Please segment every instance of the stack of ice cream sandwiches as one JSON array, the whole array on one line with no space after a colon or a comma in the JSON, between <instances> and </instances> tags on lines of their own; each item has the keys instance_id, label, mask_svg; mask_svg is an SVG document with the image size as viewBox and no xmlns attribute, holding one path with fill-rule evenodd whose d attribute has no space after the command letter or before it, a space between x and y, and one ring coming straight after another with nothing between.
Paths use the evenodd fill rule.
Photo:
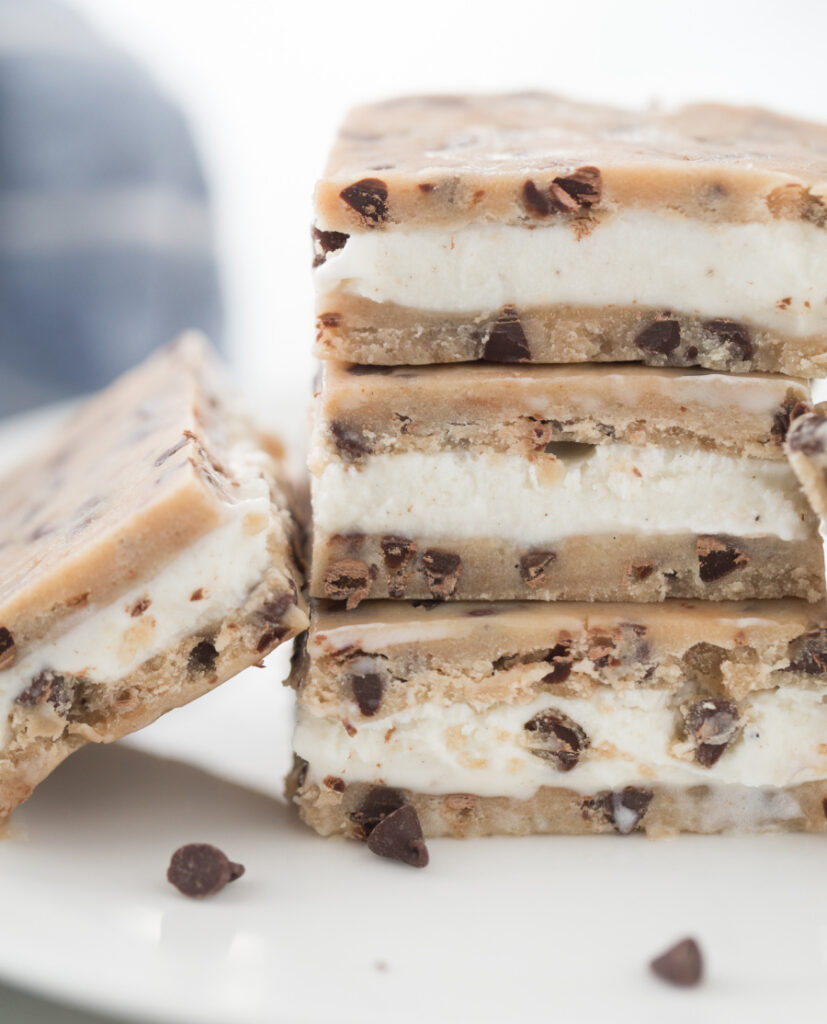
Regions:
<instances>
[{"instance_id":1,"label":"stack of ice cream sandwiches","mask_svg":"<svg viewBox=\"0 0 827 1024\"><path fill-rule=\"evenodd\" d=\"M796 472L818 476L827 441L810 421L810 379L827 376L827 129L757 110L705 105L670 113L633 113L532 94L413 97L357 109L345 121L317 191L314 234L321 374L311 444L312 505L311 626L293 667L299 710L291 791L304 819L321 833L367 837L397 809L411 807L426 836L530 833L821 830L827 787L827 612L819 523L785 454L792 422Z\"/></svg>"}]
</instances>

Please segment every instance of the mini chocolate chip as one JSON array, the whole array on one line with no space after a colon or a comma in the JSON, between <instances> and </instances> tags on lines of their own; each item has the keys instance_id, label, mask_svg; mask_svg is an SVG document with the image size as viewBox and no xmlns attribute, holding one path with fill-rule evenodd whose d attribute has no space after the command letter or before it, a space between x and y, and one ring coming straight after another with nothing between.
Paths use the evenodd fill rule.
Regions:
<instances>
[{"instance_id":1,"label":"mini chocolate chip","mask_svg":"<svg viewBox=\"0 0 827 1024\"><path fill-rule=\"evenodd\" d=\"M807 456L822 454L827 450L827 419L817 415L813 414L799 419L789 434L788 443L790 451L797 452Z\"/></svg>"},{"instance_id":2,"label":"mini chocolate chip","mask_svg":"<svg viewBox=\"0 0 827 1024\"><path fill-rule=\"evenodd\" d=\"M332 790L339 793L343 793L346 788L345 782L340 778L332 775L328 775L323 780L323 785Z\"/></svg>"},{"instance_id":3,"label":"mini chocolate chip","mask_svg":"<svg viewBox=\"0 0 827 1024\"><path fill-rule=\"evenodd\" d=\"M15 663L17 650L15 641L10 631L4 627L0 627L0 671L10 667Z\"/></svg>"},{"instance_id":4,"label":"mini chocolate chip","mask_svg":"<svg viewBox=\"0 0 827 1024\"><path fill-rule=\"evenodd\" d=\"M354 697L362 714L367 717L374 716L381 704L384 688L383 680L379 674L372 672L351 676L350 682Z\"/></svg>"},{"instance_id":5,"label":"mini chocolate chip","mask_svg":"<svg viewBox=\"0 0 827 1024\"><path fill-rule=\"evenodd\" d=\"M585 799L581 805L583 816L587 818L595 814L601 815L621 835L631 834L638 826L647 812L654 795L651 790L631 786L627 786L621 791L606 791Z\"/></svg>"},{"instance_id":6,"label":"mini chocolate chip","mask_svg":"<svg viewBox=\"0 0 827 1024\"><path fill-rule=\"evenodd\" d=\"M356 558L344 558L332 563L325 574L323 582L324 595L333 600L346 600L346 610L352 610L369 594L372 583L377 574L377 569Z\"/></svg>"},{"instance_id":7,"label":"mini chocolate chip","mask_svg":"<svg viewBox=\"0 0 827 1024\"><path fill-rule=\"evenodd\" d=\"M552 208L548 194L538 189L533 180L528 180L524 183L522 193L523 201L525 205L531 212L540 216L546 216L550 213Z\"/></svg>"},{"instance_id":8,"label":"mini chocolate chip","mask_svg":"<svg viewBox=\"0 0 827 1024\"><path fill-rule=\"evenodd\" d=\"M199 601L204 598L204 593L203 588L198 588L191 594L190 599L191 602Z\"/></svg>"},{"instance_id":9,"label":"mini chocolate chip","mask_svg":"<svg viewBox=\"0 0 827 1024\"><path fill-rule=\"evenodd\" d=\"M229 861L224 852L211 844L198 843L182 846L173 853L167 872L167 880L183 894L190 897L201 898L213 895L219 891L227 884L242 876L246 870L243 865Z\"/></svg>"},{"instance_id":10,"label":"mini chocolate chip","mask_svg":"<svg viewBox=\"0 0 827 1024\"><path fill-rule=\"evenodd\" d=\"M575 212L583 208L590 208L598 204L601 197L602 187L600 171L596 167L590 166L585 166L575 170L571 175L557 177L553 180L549 191L552 208L564 212Z\"/></svg>"},{"instance_id":11,"label":"mini chocolate chip","mask_svg":"<svg viewBox=\"0 0 827 1024\"><path fill-rule=\"evenodd\" d=\"M340 454L354 461L362 458L372 452L372 447L364 438L359 431L338 421L331 421L330 426L330 431L333 437L335 446Z\"/></svg>"},{"instance_id":12,"label":"mini chocolate chip","mask_svg":"<svg viewBox=\"0 0 827 1024\"><path fill-rule=\"evenodd\" d=\"M165 451L155 460L154 464L155 468L159 468L175 454L194 439L194 435L187 432L177 443Z\"/></svg>"},{"instance_id":13,"label":"mini chocolate chip","mask_svg":"<svg viewBox=\"0 0 827 1024\"><path fill-rule=\"evenodd\" d=\"M635 345L644 352L667 356L671 355L679 346L681 333L678 321L670 319L658 319L642 331L635 339Z\"/></svg>"},{"instance_id":14,"label":"mini chocolate chip","mask_svg":"<svg viewBox=\"0 0 827 1024\"><path fill-rule=\"evenodd\" d=\"M389 787L377 786L370 790L357 809L350 814L351 820L359 826L364 837L368 836L376 825L387 816L405 805L406 801L402 793L398 790Z\"/></svg>"},{"instance_id":15,"label":"mini chocolate chip","mask_svg":"<svg viewBox=\"0 0 827 1024\"><path fill-rule=\"evenodd\" d=\"M671 984L682 987L690 987L696 985L702 980L703 970L703 961L700 949L696 941L690 937L679 942L662 954L651 961L650 965L651 969L658 977Z\"/></svg>"},{"instance_id":16,"label":"mini chocolate chip","mask_svg":"<svg viewBox=\"0 0 827 1024\"><path fill-rule=\"evenodd\" d=\"M482 358L486 361L499 362L522 362L531 360L531 352L521 324L519 314L514 306L509 305L504 307L497 319L492 326L485 341Z\"/></svg>"},{"instance_id":17,"label":"mini chocolate chip","mask_svg":"<svg viewBox=\"0 0 827 1024\"><path fill-rule=\"evenodd\" d=\"M815 675L827 673L827 628L815 628L789 641L787 654L790 662L788 670L801 672L806 674Z\"/></svg>"},{"instance_id":18,"label":"mini chocolate chip","mask_svg":"<svg viewBox=\"0 0 827 1024\"><path fill-rule=\"evenodd\" d=\"M436 186L432 183L425 182L418 184L418 189L425 194L433 192Z\"/></svg>"},{"instance_id":19,"label":"mini chocolate chip","mask_svg":"<svg viewBox=\"0 0 827 1024\"><path fill-rule=\"evenodd\" d=\"M408 538L399 536L387 535L381 539L380 546L386 567L389 571L396 572L405 569L412 560L417 550L415 542Z\"/></svg>"},{"instance_id":20,"label":"mini chocolate chip","mask_svg":"<svg viewBox=\"0 0 827 1024\"><path fill-rule=\"evenodd\" d=\"M31 707L42 705L48 703L60 714L64 716L68 714L72 703L71 688L66 678L50 669L47 669L37 674L31 681L26 689L16 697L16 703L22 706Z\"/></svg>"},{"instance_id":21,"label":"mini chocolate chip","mask_svg":"<svg viewBox=\"0 0 827 1024\"><path fill-rule=\"evenodd\" d=\"M521 579L530 587L536 587L546 582L548 569L556 559L556 553L547 551L528 552L520 558L519 571Z\"/></svg>"},{"instance_id":22,"label":"mini chocolate chip","mask_svg":"<svg viewBox=\"0 0 827 1024\"><path fill-rule=\"evenodd\" d=\"M397 860L412 866L420 868L427 866L429 858L418 816L413 806L408 803L386 815L375 824L367 839L367 846L375 855Z\"/></svg>"},{"instance_id":23,"label":"mini chocolate chip","mask_svg":"<svg viewBox=\"0 0 827 1024\"><path fill-rule=\"evenodd\" d=\"M738 707L733 701L715 698L702 698L691 703L681 709L687 734L695 740L695 760L704 767L712 767L720 758L727 747L736 736L740 717Z\"/></svg>"},{"instance_id":24,"label":"mini chocolate chip","mask_svg":"<svg viewBox=\"0 0 827 1024\"><path fill-rule=\"evenodd\" d=\"M313 266L316 267L324 263L327 255L331 252L342 249L350 236L346 233L337 231L324 231L313 226L312 235L316 253L314 257Z\"/></svg>"},{"instance_id":25,"label":"mini chocolate chip","mask_svg":"<svg viewBox=\"0 0 827 1024\"><path fill-rule=\"evenodd\" d=\"M461 557L455 554L434 549L429 549L422 556L422 569L430 592L436 597L447 598L453 595L457 587L462 570Z\"/></svg>"},{"instance_id":26,"label":"mini chocolate chip","mask_svg":"<svg viewBox=\"0 0 827 1024\"><path fill-rule=\"evenodd\" d=\"M379 179L365 178L347 187L340 192L340 196L349 206L355 210L367 220L373 223L379 223L385 220L387 216L387 205L388 191L386 183Z\"/></svg>"},{"instance_id":27,"label":"mini chocolate chip","mask_svg":"<svg viewBox=\"0 0 827 1024\"><path fill-rule=\"evenodd\" d=\"M714 319L702 323L703 329L712 334L723 344L729 347L732 362L747 362L752 360L754 353L754 347L748 329L743 325L735 321L726 319Z\"/></svg>"},{"instance_id":28,"label":"mini chocolate chip","mask_svg":"<svg viewBox=\"0 0 827 1024\"><path fill-rule=\"evenodd\" d=\"M256 646L257 652L262 653L268 652L290 632L289 626L275 626L263 632Z\"/></svg>"},{"instance_id":29,"label":"mini chocolate chip","mask_svg":"<svg viewBox=\"0 0 827 1024\"><path fill-rule=\"evenodd\" d=\"M697 538L696 548L699 565L699 574L701 581L708 582L715 581L748 564L750 560L748 556L737 548L730 542L721 538L709 535L702 535Z\"/></svg>"},{"instance_id":30,"label":"mini chocolate chip","mask_svg":"<svg viewBox=\"0 0 827 1024\"><path fill-rule=\"evenodd\" d=\"M555 709L548 709L533 716L523 727L528 732L534 734L535 743L530 746L531 754L552 762L559 772L567 772L573 769L578 763L581 753L589 747L590 742L584 730L574 721Z\"/></svg>"},{"instance_id":31,"label":"mini chocolate chip","mask_svg":"<svg viewBox=\"0 0 827 1024\"><path fill-rule=\"evenodd\" d=\"M540 683L552 685L564 682L569 678L572 670L572 658L570 645L566 643L560 643L550 650L545 660L553 666L551 671L542 677Z\"/></svg>"},{"instance_id":32,"label":"mini chocolate chip","mask_svg":"<svg viewBox=\"0 0 827 1024\"><path fill-rule=\"evenodd\" d=\"M652 559L647 561L633 562L629 564L627 571L628 575L634 580L638 582L642 582L651 576L656 567L656 563Z\"/></svg>"},{"instance_id":33,"label":"mini chocolate chip","mask_svg":"<svg viewBox=\"0 0 827 1024\"><path fill-rule=\"evenodd\" d=\"M144 596L135 603L130 610L130 617L139 617L151 606L151 600L146 596Z\"/></svg>"},{"instance_id":34,"label":"mini chocolate chip","mask_svg":"<svg viewBox=\"0 0 827 1024\"><path fill-rule=\"evenodd\" d=\"M191 650L188 661L188 666L191 671L196 671L206 673L213 671L218 657L218 653L214 645L209 640L202 640Z\"/></svg>"},{"instance_id":35,"label":"mini chocolate chip","mask_svg":"<svg viewBox=\"0 0 827 1024\"><path fill-rule=\"evenodd\" d=\"M281 620L290 607L295 603L291 594L284 594L273 600L269 601L263 603L260 609L261 616L268 622L276 624L281 622Z\"/></svg>"}]
</instances>

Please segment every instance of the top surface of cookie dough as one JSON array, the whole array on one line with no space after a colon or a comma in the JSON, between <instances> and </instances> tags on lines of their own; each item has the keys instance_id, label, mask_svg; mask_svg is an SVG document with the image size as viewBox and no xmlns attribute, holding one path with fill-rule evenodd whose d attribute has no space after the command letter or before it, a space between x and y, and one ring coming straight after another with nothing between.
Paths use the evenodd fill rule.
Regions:
<instances>
[{"instance_id":1,"label":"top surface of cookie dough","mask_svg":"<svg viewBox=\"0 0 827 1024\"><path fill-rule=\"evenodd\" d=\"M318 226L327 231L346 232L411 225L454 226L492 220L515 224L540 223L563 213L583 220L583 231L602 211L626 207L665 209L703 220L739 222L797 220L823 226L827 217L827 128L756 108L699 103L671 113L658 110L630 111L570 101L543 92L499 95L405 97L358 108L347 117L316 193Z\"/></svg>"},{"instance_id":2,"label":"top surface of cookie dough","mask_svg":"<svg viewBox=\"0 0 827 1024\"><path fill-rule=\"evenodd\" d=\"M83 406L51 445L9 475L0 488L0 662L8 661L12 642L18 654L80 609L104 605L157 572L198 539L227 522L236 505L248 514L242 529L250 536L269 527L266 517L248 512L269 507L271 498L265 476L270 480L278 461L250 427L240 428L237 415L232 421L246 436L227 436L229 422L208 346L191 334L155 356ZM243 478L232 475L221 462L226 459L243 467ZM285 557L284 576L292 579L293 571ZM242 504L255 493L255 502Z\"/></svg>"}]
</instances>

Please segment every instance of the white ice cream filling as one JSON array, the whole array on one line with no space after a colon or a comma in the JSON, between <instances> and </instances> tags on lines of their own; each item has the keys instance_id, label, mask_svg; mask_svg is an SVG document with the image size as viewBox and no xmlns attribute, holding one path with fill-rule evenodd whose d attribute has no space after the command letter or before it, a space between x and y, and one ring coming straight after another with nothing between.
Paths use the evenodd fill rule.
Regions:
<instances>
[{"instance_id":1,"label":"white ice cream filling","mask_svg":"<svg viewBox=\"0 0 827 1024\"><path fill-rule=\"evenodd\" d=\"M467 793L528 799L542 786L560 786L587 793L626 786L727 784L779 788L827 778L827 702L824 691L788 688L756 694L743 711L740 734L709 769L695 761L693 745L679 738L673 697L661 690L633 690L620 692L607 688L591 698L557 698L544 694L531 703L478 710L465 703L444 706L433 701L374 721L360 723L352 737L339 720L317 717L300 708L294 739L294 751L309 763L309 779L319 783L329 774L350 783L383 784L429 794ZM537 713L553 709L579 725L589 740L572 770L560 771L554 761L531 752L537 736L524 726Z\"/></svg>"},{"instance_id":2,"label":"white ice cream filling","mask_svg":"<svg viewBox=\"0 0 827 1024\"><path fill-rule=\"evenodd\" d=\"M328 462L313 480L314 525L318 534L387 533L448 539L501 538L530 546L576 536L623 532L650 534L721 533L743 536L775 535L786 542L811 536L805 501L787 462L739 458L710 452L615 444L582 447L585 456L563 456L558 463L533 461L518 455L457 452L384 454L367 457L362 465Z\"/></svg>"},{"instance_id":3,"label":"white ice cream filling","mask_svg":"<svg viewBox=\"0 0 827 1024\"><path fill-rule=\"evenodd\" d=\"M329 254L315 274L320 294L338 287L355 296L429 311L452 313L487 313L510 303L525 307L561 304L644 306L704 316L742 319L796 336L812 335L827 328L827 239L822 228L800 221L781 220L764 223L728 223L694 220L673 213L627 210L604 217L589 233L579 237L563 219L532 228L492 223L472 225L450 232L436 228L398 229L353 233L341 250Z\"/></svg>"},{"instance_id":4,"label":"white ice cream filling","mask_svg":"<svg viewBox=\"0 0 827 1024\"><path fill-rule=\"evenodd\" d=\"M15 699L45 670L89 679L93 683L115 685L149 659L168 650L188 636L224 618L231 609L241 606L262 578L269 563L268 538L274 513L263 460L268 459L257 449L239 440L233 444L226 460L233 478L240 484L226 508L224 522L185 548L153 577L136 585L109 605L85 608L72 615L62 633L38 643L31 651L0 674L0 748L7 740L9 718ZM139 615L132 615L137 605L149 602ZM191 600L198 590L201 598Z\"/></svg>"}]
</instances>

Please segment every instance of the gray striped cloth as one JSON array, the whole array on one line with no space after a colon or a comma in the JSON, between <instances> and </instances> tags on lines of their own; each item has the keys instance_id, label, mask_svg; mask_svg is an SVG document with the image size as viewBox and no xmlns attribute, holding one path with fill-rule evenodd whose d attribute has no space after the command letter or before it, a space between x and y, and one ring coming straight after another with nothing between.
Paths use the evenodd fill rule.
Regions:
<instances>
[{"instance_id":1,"label":"gray striped cloth","mask_svg":"<svg viewBox=\"0 0 827 1024\"><path fill-rule=\"evenodd\" d=\"M219 340L221 316L206 189L191 135L182 115L133 62L101 41L76 14L49 0L0 0L0 416L101 386L185 327L198 327Z\"/></svg>"}]
</instances>

